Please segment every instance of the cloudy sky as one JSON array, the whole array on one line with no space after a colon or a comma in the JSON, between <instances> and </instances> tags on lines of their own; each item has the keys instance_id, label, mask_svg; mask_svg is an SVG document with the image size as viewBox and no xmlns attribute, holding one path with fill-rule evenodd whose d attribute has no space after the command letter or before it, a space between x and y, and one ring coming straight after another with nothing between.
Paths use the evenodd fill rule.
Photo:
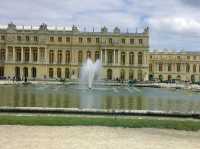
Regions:
<instances>
[{"instance_id":1,"label":"cloudy sky","mask_svg":"<svg viewBox=\"0 0 200 149\"><path fill-rule=\"evenodd\" d=\"M55 0L5 0L1 2L0 9L0 24L4 25L12 21L17 25L40 25L43 21L50 26L72 26L73 24L78 25L82 30L85 26L87 31L92 31L93 26L97 32L104 25L108 27L110 31L116 26L120 27L122 31L126 32L127 28L129 32L135 32L137 27L139 31L149 25L151 34L150 39L150 43L151 49L166 49L181 50L200 51L200 0Z\"/></svg>"}]
</instances>

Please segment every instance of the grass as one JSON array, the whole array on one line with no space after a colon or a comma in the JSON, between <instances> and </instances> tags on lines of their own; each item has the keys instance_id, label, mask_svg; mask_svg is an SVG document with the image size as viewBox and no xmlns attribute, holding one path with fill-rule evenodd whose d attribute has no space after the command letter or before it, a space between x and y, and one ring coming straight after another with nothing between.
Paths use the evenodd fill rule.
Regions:
<instances>
[{"instance_id":1,"label":"grass","mask_svg":"<svg viewBox=\"0 0 200 149\"><path fill-rule=\"evenodd\" d=\"M127 118L121 117L103 117L75 116L49 116L41 115L43 116L36 115L28 116L6 115L0 115L0 125L29 125L56 126L76 126L80 125L85 126L101 126L118 127L139 128L156 128L175 129L180 130L195 131L200 130L200 120L191 120L185 119L187 120L181 119L162 119L147 117L125 117Z\"/></svg>"}]
</instances>

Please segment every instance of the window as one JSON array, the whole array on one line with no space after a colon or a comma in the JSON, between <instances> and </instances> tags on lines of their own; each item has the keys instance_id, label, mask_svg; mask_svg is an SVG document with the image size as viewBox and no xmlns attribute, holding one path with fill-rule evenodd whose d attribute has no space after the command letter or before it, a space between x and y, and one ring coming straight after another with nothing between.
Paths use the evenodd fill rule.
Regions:
<instances>
[{"instance_id":1,"label":"window","mask_svg":"<svg viewBox=\"0 0 200 149\"><path fill-rule=\"evenodd\" d=\"M196 56L193 56L193 60L196 60Z\"/></svg>"},{"instance_id":2,"label":"window","mask_svg":"<svg viewBox=\"0 0 200 149\"><path fill-rule=\"evenodd\" d=\"M126 41L124 40L126 39L122 39L122 44L125 44Z\"/></svg>"},{"instance_id":3,"label":"window","mask_svg":"<svg viewBox=\"0 0 200 149\"><path fill-rule=\"evenodd\" d=\"M86 58L91 58L91 51L87 51L87 55Z\"/></svg>"},{"instance_id":4,"label":"window","mask_svg":"<svg viewBox=\"0 0 200 149\"><path fill-rule=\"evenodd\" d=\"M109 38L109 44L112 44L112 38Z\"/></svg>"},{"instance_id":5,"label":"window","mask_svg":"<svg viewBox=\"0 0 200 149\"><path fill-rule=\"evenodd\" d=\"M57 78L61 78L62 77L61 68L57 68Z\"/></svg>"},{"instance_id":6,"label":"window","mask_svg":"<svg viewBox=\"0 0 200 149\"><path fill-rule=\"evenodd\" d=\"M140 52L138 54L138 64L140 64L140 66L143 62L143 54L144 53Z\"/></svg>"},{"instance_id":7,"label":"window","mask_svg":"<svg viewBox=\"0 0 200 149\"><path fill-rule=\"evenodd\" d=\"M62 42L62 37L58 37L58 42Z\"/></svg>"},{"instance_id":8,"label":"window","mask_svg":"<svg viewBox=\"0 0 200 149\"><path fill-rule=\"evenodd\" d=\"M180 56L177 56L177 59L180 59Z\"/></svg>"},{"instance_id":9,"label":"window","mask_svg":"<svg viewBox=\"0 0 200 149\"><path fill-rule=\"evenodd\" d=\"M196 64L194 64L193 67L193 72L196 73Z\"/></svg>"},{"instance_id":10,"label":"window","mask_svg":"<svg viewBox=\"0 0 200 149\"><path fill-rule=\"evenodd\" d=\"M32 72L32 78L36 78L37 74L37 71L35 67L34 66L31 70Z\"/></svg>"},{"instance_id":11,"label":"window","mask_svg":"<svg viewBox=\"0 0 200 149\"><path fill-rule=\"evenodd\" d=\"M53 74L54 74L53 68L49 68L49 78L53 78Z\"/></svg>"},{"instance_id":12,"label":"window","mask_svg":"<svg viewBox=\"0 0 200 149\"><path fill-rule=\"evenodd\" d=\"M188 61L190 58L190 56L187 56Z\"/></svg>"},{"instance_id":13,"label":"window","mask_svg":"<svg viewBox=\"0 0 200 149\"><path fill-rule=\"evenodd\" d=\"M69 79L70 77L70 73L69 68L66 68L65 71L65 78Z\"/></svg>"},{"instance_id":14,"label":"window","mask_svg":"<svg viewBox=\"0 0 200 149\"><path fill-rule=\"evenodd\" d=\"M45 48L40 48L40 60L43 61L45 60Z\"/></svg>"},{"instance_id":15,"label":"window","mask_svg":"<svg viewBox=\"0 0 200 149\"><path fill-rule=\"evenodd\" d=\"M149 71L152 72L153 70L153 66L150 62L149 67Z\"/></svg>"},{"instance_id":16,"label":"window","mask_svg":"<svg viewBox=\"0 0 200 149\"><path fill-rule=\"evenodd\" d=\"M66 42L69 43L70 43L70 37L66 37Z\"/></svg>"},{"instance_id":17,"label":"window","mask_svg":"<svg viewBox=\"0 0 200 149\"><path fill-rule=\"evenodd\" d=\"M38 50L34 48L33 51L33 61L36 62L37 62L38 56Z\"/></svg>"},{"instance_id":18,"label":"window","mask_svg":"<svg viewBox=\"0 0 200 149\"><path fill-rule=\"evenodd\" d=\"M54 51L52 50L50 50L49 55L49 63L52 64L54 63Z\"/></svg>"},{"instance_id":19,"label":"window","mask_svg":"<svg viewBox=\"0 0 200 149\"><path fill-rule=\"evenodd\" d=\"M54 42L54 37L52 35L50 38L50 42Z\"/></svg>"},{"instance_id":20,"label":"window","mask_svg":"<svg viewBox=\"0 0 200 149\"><path fill-rule=\"evenodd\" d=\"M29 36L26 36L26 41L30 41L30 40Z\"/></svg>"},{"instance_id":21,"label":"window","mask_svg":"<svg viewBox=\"0 0 200 149\"><path fill-rule=\"evenodd\" d=\"M62 62L62 50L58 50L57 60L58 64L61 64Z\"/></svg>"},{"instance_id":22,"label":"window","mask_svg":"<svg viewBox=\"0 0 200 149\"><path fill-rule=\"evenodd\" d=\"M25 54L25 62L28 62L29 60L29 49L27 47L25 50L24 56Z\"/></svg>"},{"instance_id":23,"label":"window","mask_svg":"<svg viewBox=\"0 0 200 149\"><path fill-rule=\"evenodd\" d=\"M70 51L66 51L66 64L69 64L70 62Z\"/></svg>"},{"instance_id":24,"label":"window","mask_svg":"<svg viewBox=\"0 0 200 149\"><path fill-rule=\"evenodd\" d=\"M124 65L125 65L125 52L121 52L121 64Z\"/></svg>"},{"instance_id":25,"label":"window","mask_svg":"<svg viewBox=\"0 0 200 149\"><path fill-rule=\"evenodd\" d=\"M108 80L112 80L112 69L108 69L107 72L107 78Z\"/></svg>"},{"instance_id":26,"label":"window","mask_svg":"<svg viewBox=\"0 0 200 149\"><path fill-rule=\"evenodd\" d=\"M179 62L177 65L177 72L180 72L181 70L181 64Z\"/></svg>"},{"instance_id":27,"label":"window","mask_svg":"<svg viewBox=\"0 0 200 149\"><path fill-rule=\"evenodd\" d=\"M131 52L129 54L129 64L132 65L134 64L134 54L135 53Z\"/></svg>"},{"instance_id":28,"label":"window","mask_svg":"<svg viewBox=\"0 0 200 149\"><path fill-rule=\"evenodd\" d=\"M82 51L79 51L78 54L78 63L81 64L82 62Z\"/></svg>"},{"instance_id":29,"label":"window","mask_svg":"<svg viewBox=\"0 0 200 149\"><path fill-rule=\"evenodd\" d=\"M91 38L87 38L87 43L91 43Z\"/></svg>"},{"instance_id":30,"label":"window","mask_svg":"<svg viewBox=\"0 0 200 149\"><path fill-rule=\"evenodd\" d=\"M134 74L133 70L130 70L129 73L129 80L133 80L134 78Z\"/></svg>"},{"instance_id":31,"label":"window","mask_svg":"<svg viewBox=\"0 0 200 149\"><path fill-rule=\"evenodd\" d=\"M0 76L3 77L4 75L4 67L0 67Z\"/></svg>"},{"instance_id":32,"label":"window","mask_svg":"<svg viewBox=\"0 0 200 149\"><path fill-rule=\"evenodd\" d=\"M79 43L82 43L83 42L83 38L81 37L79 37Z\"/></svg>"},{"instance_id":33,"label":"window","mask_svg":"<svg viewBox=\"0 0 200 149\"><path fill-rule=\"evenodd\" d=\"M172 70L172 64L168 64L168 72L171 72Z\"/></svg>"},{"instance_id":34,"label":"window","mask_svg":"<svg viewBox=\"0 0 200 149\"><path fill-rule=\"evenodd\" d=\"M16 48L16 61L21 61L21 49L20 48Z\"/></svg>"},{"instance_id":35,"label":"window","mask_svg":"<svg viewBox=\"0 0 200 149\"><path fill-rule=\"evenodd\" d=\"M134 44L134 39L130 39L130 44Z\"/></svg>"},{"instance_id":36,"label":"window","mask_svg":"<svg viewBox=\"0 0 200 149\"><path fill-rule=\"evenodd\" d=\"M1 49L0 52L0 61L5 61L5 49Z\"/></svg>"},{"instance_id":37,"label":"window","mask_svg":"<svg viewBox=\"0 0 200 149\"><path fill-rule=\"evenodd\" d=\"M17 41L21 41L21 36L17 36Z\"/></svg>"},{"instance_id":38,"label":"window","mask_svg":"<svg viewBox=\"0 0 200 149\"><path fill-rule=\"evenodd\" d=\"M188 64L186 64L186 72L190 72L190 65Z\"/></svg>"},{"instance_id":39,"label":"window","mask_svg":"<svg viewBox=\"0 0 200 149\"><path fill-rule=\"evenodd\" d=\"M38 41L38 37L36 36L34 36L34 41L37 42Z\"/></svg>"},{"instance_id":40,"label":"window","mask_svg":"<svg viewBox=\"0 0 200 149\"><path fill-rule=\"evenodd\" d=\"M95 51L95 61L99 59L100 58L100 54L99 51Z\"/></svg>"},{"instance_id":41,"label":"window","mask_svg":"<svg viewBox=\"0 0 200 149\"><path fill-rule=\"evenodd\" d=\"M123 69L121 69L120 74L120 78L121 80L125 80L125 70Z\"/></svg>"},{"instance_id":42,"label":"window","mask_svg":"<svg viewBox=\"0 0 200 149\"><path fill-rule=\"evenodd\" d=\"M113 60L113 54L112 50L108 50L107 55L108 53L107 57L108 57L107 63L108 61L108 64L112 64Z\"/></svg>"},{"instance_id":43,"label":"window","mask_svg":"<svg viewBox=\"0 0 200 149\"><path fill-rule=\"evenodd\" d=\"M99 43L100 42L99 38L96 38L96 43Z\"/></svg>"},{"instance_id":44,"label":"window","mask_svg":"<svg viewBox=\"0 0 200 149\"><path fill-rule=\"evenodd\" d=\"M162 72L163 70L163 64L159 64L159 72Z\"/></svg>"},{"instance_id":45,"label":"window","mask_svg":"<svg viewBox=\"0 0 200 149\"><path fill-rule=\"evenodd\" d=\"M139 44L143 44L143 40L141 39L139 39Z\"/></svg>"},{"instance_id":46,"label":"window","mask_svg":"<svg viewBox=\"0 0 200 149\"><path fill-rule=\"evenodd\" d=\"M5 36L3 35L1 35L1 40L5 40Z\"/></svg>"}]
</instances>

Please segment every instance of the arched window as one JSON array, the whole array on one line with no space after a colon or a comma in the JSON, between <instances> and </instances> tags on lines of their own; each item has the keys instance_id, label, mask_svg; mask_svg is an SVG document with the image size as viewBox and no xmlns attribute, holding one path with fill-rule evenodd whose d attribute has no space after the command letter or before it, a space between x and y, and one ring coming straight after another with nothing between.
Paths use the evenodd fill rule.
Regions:
<instances>
[{"instance_id":1,"label":"arched window","mask_svg":"<svg viewBox=\"0 0 200 149\"><path fill-rule=\"evenodd\" d=\"M62 77L61 68L57 68L57 78L61 78Z\"/></svg>"},{"instance_id":2,"label":"arched window","mask_svg":"<svg viewBox=\"0 0 200 149\"><path fill-rule=\"evenodd\" d=\"M87 51L87 54L86 59L89 58L91 58L91 51Z\"/></svg>"},{"instance_id":3,"label":"arched window","mask_svg":"<svg viewBox=\"0 0 200 149\"><path fill-rule=\"evenodd\" d=\"M121 80L125 80L125 70L123 68L120 72L120 78Z\"/></svg>"},{"instance_id":4,"label":"arched window","mask_svg":"<svg viewBox=\"0 0 200 149\"><path fill-rule=\"evenodd\" d=\"M3 77L4 75L4 67L0 67L0 77Z\"/></svg>"},{"instance_id":5,"label":"arched window","mask_svg":"<svg viewBox=\"0 0 200 149\"><path fill-rule=\"evenodd\" d=\"M83 57L82 51L79 51L78 54L78 63L81 64L82 64L82 55Z\"/></svg>"},{"instance_id":6,"label":"arched window","mask_svg":"<svg viewBox=\"0 0 200 149\"><path fill-rule=\"evenodd\" d=\"M70 62L70 51L66 51L66 64L69 64Z\"/></svg>"},{"instance_id":7,"label":"arched window","mask_svg":"<svg viewBox=\"0 0 200 149\"><path fill-rule=\"evenodd\" d=\"M70 77L70 73L69 68L66 68L65 71L65 78L69 79Z\"/></svg>"},{"instance_id":8,"label":"arched window","mask_svg":"<svg viewBox=\"0 0 200 149\"><path fill-rule=\"evenodd\" d=\"M58 50L57 59L57 63L60 64L62 63L62 50Z\"/></svg>"},{"instance_id":9,"label":"arched window","mask_svg":"<svg viewBox=\"0 0 200 149\"><path fill-rule=\"evenodd\" d=\"M35 67L32 67L32 78L36 78L37 74L37 72Z\"/></svg>"},{"instance_id":10,"label":"arched window","mask_svg":"<svg viewBox=\"0 0 200 149\"><path fill-rule=\"evenodd\" d=\"M170 75L168 75L168 80L171 81L172 80L172 76Z\"/></svg>"},{"instance_id":11,"label":"arched window","mask_svg":"<svg viewBox=\"0 0 200 149\"><path fill-rule=\"evenodd\" d=\"M54 74L54 72L53 68L49 68L49 78L53 78Z\"/></svg>"},{"instance_id":12,"label":"arched window","mask_svg":"<svg viewBox=\"0 0 200 149\"><path fill-rule=\"evenodd\" d=\"M172 64L168 64L168 72L171 72L172 70Z\"/></svg>"},{"instance_id":13,"label":"arched window","mask_svg":"<svg viewBox=\"0 0 200 149\"><path fill-rule=\"evenodd\" d=\"M49 63L52 64L54 63L54 51L52 50L50 50L49 55Z\"/></svg>"},{"instance_id":14,"label":"arched window","mask_svg":"<svg viewBox=\"0 0 200 149\"><path fill-rule=\"evenodd\" d=\"M138 64L142 64L143 62L143 54L144 53L140 52L138 54Z\"/></svg>"},{"instance_id":15,"label":"arched window","mask_svg":"<svg viewBox=\"0 0 200 149\"><path fill-rule=\"evenodd\" d=\"M121 64L124 65L125 65L125 52L121 52Z\"/></svg>"},{"instance_id":16,"label":"arched window","mask_svg":"<svg viewBox=\"0 0 200 149\"><path fill-rule=\"evenodd\" d=\"M15 76L17 80L20 80L20 76L21 78L20 73L20 67L15 67Z\"/></svg>"},{"instance_id":17,"label":"arched window","mask_svg":"<svg viewBox=\"0 0 200 149\"><path fill-rule=\"evenodd\" d=\"M159 72L162 72L163 70L163 64L159 64Z\"/></svg>"},{"instance_id":18,"label":"arched window","mask_svg":"<svg viewBox=\"0 0 200 149\"><path fill-rule=\"evenodd\" d=\"M130 52L129 55L129 64L132 65L134 64L134 52Z\"/></svg>"},{"instance_id":19,"label":"arched window","mask_svg":"<svg viewBox=\"0 0 200 149\"><path fill-rule=\"evenodd\" d=\"M131 70L129 72L129 80L133 80L134 78L134 72L135 71Z\"/></svg>"},{"instance_id":20,"label":"arched window","mask_svg":"<svg viewBox=\"0 0 200 149\"><path fill-rule=\"evenodd\" d=\"M193 67L193 72L196 73L196 64L194 64Z\"/></svg>"},{"instance_id":21,"label":"arched window","mask_svg":"<svg viewBox=\"0 0 200 149\"><path fill-rule=\"evenodd\" d=\"M108 64L112 64L113 60L113 51L112 50L108 50L107 53L108 61L107 59Z\"/></svg>"},{"instance_id":22,"label":"arched window","mask_svg":"<svg viewBox=\"0 0 200 149\"><path fill-rule=\"evenodd\" d=\"M141 81L143 80L143 74L142 70L138 70L138 80Z\"/></svg>"},{"instance_id":23,"label":"arched window","mask_svg":"<svg viewBox=\"0 0 200 149\"><path fill-rule=\"evenodd\" d=\"M95 61L99 59L100 58L100 54L99 51L95 51Z\"/></svg>"},{"instance_id":24,"label":"arched window","mask_svg":"<svg viewBox=\"0 0 200 149\"><path fill-rule=\"evenodd\" d=\"M177 72L180 72L181 70L181 64L179 63L177 63Z\"/></svg>"},{"instance_id":25,"label":"arched window","mask_svg":"<svg viewBox=\"0 0 200 149\"><path fill-rule=\"evenodd\" d=\"M28 62L29 60L29 48L25 48L24 54L25 58L25 62Z\"/></svg>"},{"instance_id":26,"label":"arched window","mask_svg":"<svg viewBox=\"0 0 200 149\"><path fill-rule=\"evenodd\" d=\"M153 70L153 66L151 62L149 65L149 71L152 72Z\"/></svg>"},{"instance_id":27,"label":"arched window","mask_svg":"<svg viewBox=\"0 0 200 149\"><path fill-rule=\"evenodd\" d=\"M107 78L108 80L112 80L112 69L108 69L107 72Z\"/></svg>"},{"instance_id":28,"label":"arched window","mask_svg":"<svg viewBox=\"0 0 200 149\"><path fill-rule=\"evenodd\" d=\"M188 64L186 64L186 72L190 72L190 65Z\"/></svg>"},{"instance_id":29,"label":"arched window","mask_svg":"<svg viewBox=\"0 0 200 149\"><path fill-rule=\"evenodd\" d=\"M28 69L29 68L25 67L23 69L23 74L26 79L28 76Z\"/></svg>"},{"instance_id":30,"label":"arched window","mask_svg":"<svg viewBox=\"0 0 200 149\"><path fill-rule=\"evenodd\" d=\"M193 84L196 80L195 79L195 75L191 75L191 80Z\"/></svg>"}]
</instances>

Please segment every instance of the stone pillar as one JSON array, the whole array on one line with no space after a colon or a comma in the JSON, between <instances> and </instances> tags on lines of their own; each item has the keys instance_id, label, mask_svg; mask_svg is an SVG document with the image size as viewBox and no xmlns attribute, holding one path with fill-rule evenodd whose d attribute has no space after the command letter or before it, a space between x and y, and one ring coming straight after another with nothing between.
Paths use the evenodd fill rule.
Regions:
<instances>
[{"instance_id":1,"label":"stone pillar","mask_svg":"<svg viewBox=\"0 0 200 149\"><path fill-rule=\"evenodd\" d=\"M127 51L126 54L125 58L126 56L126 65L129 66L129 51Z\"/></svg>"},{"instance_id":2,"label":"stone pillar","mask_svg":"<svg viewBox=\"0 0 200 149\"><path fill-rule=\"evenodd\" d=\"M24 52L23 47L20 47L21 51L21 63L25 62L24 61L24 58L23 53L24 53L23 50Z\"/></svg>"},{"instance_id":3,"label":"stone pillar","mask_svg":"<svg viewBox=\"0 0 200 149\"><path fill-rule=\"evenodd\" d=\"M134 63L136 67L138 64L138 52L135 52L134 55Z\"/></svg>"},{"instance_id":4,"label":"stone pillar","mask_svg":"<svg viewBox=\"0 0 200 149\"><path fill-rule=\"evenodd\" d=\"M54 61L55 59L54 64L57 64L57 58L58 56L57 51L59 50L55 49L54 52Z\"/></svg>"},{"instance_id":5,"label":"stone pillar","mask_svg":"<svg viewBox=\"0 0 200 149\"><path fill-rule=\"evenodd\" d=\"M114 66L116 62L115 61L115 49L113 50L114 56Z\"/></svg>"},{"instance_id":6,"label":"stone pillar","mask_svg":"<svg viewBox=\"0 0 200 149\"><path fill-rule=\"evenodd\" d=\"M107 50L105 48L105 63L103 64L107 65Z\"/></svg>"},{"instance_id":7,"label":"stone pillar","mask_svg":"<svg viewBox=\"0 0 200 149\"><path fill-rule=\"evenodd\" d=\"M121 65L121 53L119 49L118 52L118 65Z\"/></svg>"},{"instance_id":8,"label":"stone pillar","mask_svg":"<svg viewBox=\"0 0 200 149\"><path fill-rule=\"evenodd\" d=\"M100 52L100 58L102 64L103 61L102 51L102 49Z\"/></svg>"},{"instance_id":9,"label":"stone pillar","mask_svg":"<svg viewBox=\"0 0 200 149\"><path fill-rule=\"evenodd\" d=\"M32 49L33 48L29 47L29 63L32 63Z\"/></svg>"},{"instance_id":10,"label":"stone pillar","mask_svg":"<svg viewBox=\"0 0 200 149\"><path fill-rule=\"evenodd\" d=\"M66 55L66 51L64 50L62 50L62 64L65 64Z\"/></svg>"},{"instance_id":11,"label":"stone pillar","mask_svg":"<svg viewBox=\"0 0 200 149\"><path fill-rule=\"evenodd\" d=\"M49 62L49 54L48 56L49 53L47 48L45 48L45 64L48 64Z\"/></svg>"},{"instance_id":12,"label":"stone pillar","mask_svg":"<svg viewBox=\"0 0 200 149\"><path fill-rule=\"evenodd\" d=\"M8 47L6 47L5 51L6 49L5 54L5 61L7 64L8 60Z\"/></svg>"},{"instance_id":13,"label":"stone pillar","mask_svg":"<svg viewBox=\"0 0 200 149\"><path fill-rule=\"evenodd\" d=\"M16 52L15 47L12 47L13 51L13 61L15 64L16 58Z\"/></svg>"},{"instance_id":14,"label":"stone pillar","mask_svg":"<svg viewBox=\"0 0 200 149\"><path fill-rule=\"evenodd\" d=\"M41 48L37 47L37 63L40 63L40 49Z\"/></svg>"}]
</instances>

